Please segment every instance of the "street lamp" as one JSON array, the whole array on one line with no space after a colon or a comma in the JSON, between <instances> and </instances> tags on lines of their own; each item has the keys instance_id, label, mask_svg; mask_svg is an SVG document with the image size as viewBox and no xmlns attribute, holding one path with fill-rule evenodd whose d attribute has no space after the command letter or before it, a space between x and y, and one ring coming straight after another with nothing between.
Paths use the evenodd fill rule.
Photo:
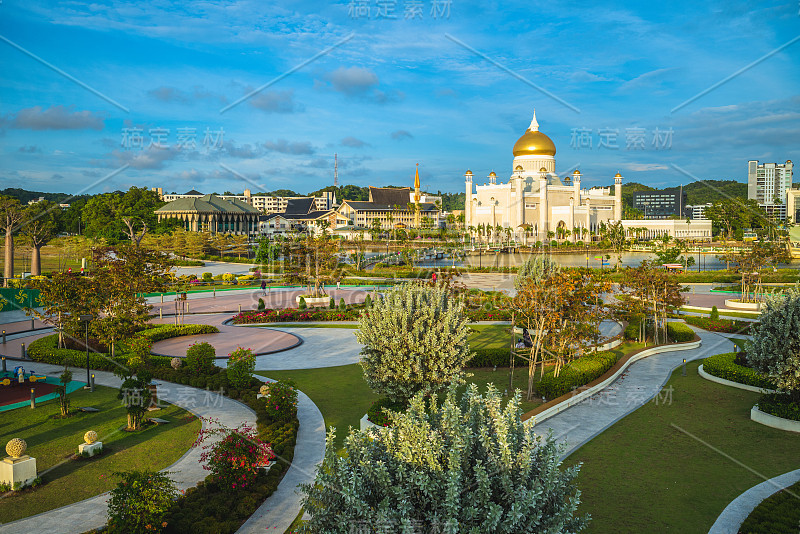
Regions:
<instances>
[{"instance_id":1,"label":"street lamp","mask_svg":"<svg viewBox=\"0 0 800 534\"><path fill-rule=\"evenodd\" d=\"M85 389L91 387L91 381L89 363L88 331L88 327L89 323L92 319L92 315L88 314L83 315L79 315L79 321L85 324L85 339L86 361L86 367L87 377Z\"/></svg>"}]
</instances>

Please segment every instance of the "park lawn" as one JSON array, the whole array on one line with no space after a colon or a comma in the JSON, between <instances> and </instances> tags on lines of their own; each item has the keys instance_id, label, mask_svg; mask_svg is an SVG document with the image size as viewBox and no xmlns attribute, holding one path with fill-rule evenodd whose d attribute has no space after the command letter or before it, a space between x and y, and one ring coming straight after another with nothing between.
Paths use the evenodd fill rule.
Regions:
<instances>
[{"instance_id":1,"label":"park lawn","mask_svg":"<svg viewBox=\"0 0 800 534\"><path fill-rule=\"evenodd\" d=\"M473 331L468 338L470 349L486 349L505 348L510 349L511 340L510 333L510 325L504 325L470 324L469 328Z\"/></svg>"},{"instance_id":2,"label":"park lawn","mask_svg":"<svg viewBox=\"0 0 800 534\"><path fill-rule=\"evenodd\" d=\"M72 258L59 257L57 254L51 254L47 252L53 247L46 247L42 249L41 258L41 268L42 272L47 272L61 268L65 270L70 267L75 271L80 270L81 265L79 260ZM15 239L14 264L14 272L15 276L19 276L24 272L30 272L31 254L29 247L22 246L20 242ZM0 262L4 262L4 249L0 249Z\"/></svg>"},{"instance_id":3,"label":"park lawn","mask_svg":"<svg viewBox=\"0 0 800 534\"><path fill-rule=\"evenodd\" d=\"M26 517L80 501L113 489L118 480L112 473L133 469L145 469L160 470L174 463L190 449L196 438L201 426L200 420L190 413L174 405L168 405L160 410L152 412L148 416L169 420L169 424L148 427L136 433L130 433L120 430L127 424L126 411L117 397L118 389L98 386L93 394L81 389L69 395L72 410L86 406L98 408L101 412L89 413L78 412L68 419L55 419L51 417L60 413L57 399L38 404L36 409L21 408L0 413L0 443L5 443L15 437L23 438L28 444L27 454L37 459L37 470L44 483L35 489L11 494L0 500L0 517L6 522ZM67 460L74 455L87 430L96 431L106 450L101 456L90 459Z\"/></svg>"},{"instance_id":4,"label":"park lawn","mask_svg":"<svg viewBox=\"0 0 800 534\"><path fill-rule=\"evenodd\" d=\"M327 428L336 427L336 447L340 449L349 427L359 428L360 420L372 404L379 396L372 392L363 378L363 372L359 363L341 366L313 369L277 371L259 371L255 373L274 379L291 379L299 390L308 395L321 411ZM502 394L508 387L508 368L499 368L496 372L491 369L466 369L466 372L475 375L467 378L467 382L476 384L482 393L486 391L486 385L491 381ZM527 390L527 371L518 369L514 376L514 389ZM540 400L522 402L523 413L532 409L541 404ZM461 386L460 391L464 390L467 386Z\"/></svg>"},{"instance_id":5,"label":"park lawn","mask_svg":"<svg viewBox=\"0 0 800 534\"><path fill-rule=\"evenodd\" d=\"M750 411L760 394L724 386L702 379L696 370L702 361L687 363L688 377L681 376L681 369L676 370L665 387L673 387L671 404L649 403L624 418L569 456L563 464L583 463L577 482L582 494L579 512L592 514L588 533L643 532L706 532L730 501L764 479L677 429L674 424L768 478L796 469L800 451L800 441L796 434L767 427L749 420Z\"/></svg>"}]
</instances>

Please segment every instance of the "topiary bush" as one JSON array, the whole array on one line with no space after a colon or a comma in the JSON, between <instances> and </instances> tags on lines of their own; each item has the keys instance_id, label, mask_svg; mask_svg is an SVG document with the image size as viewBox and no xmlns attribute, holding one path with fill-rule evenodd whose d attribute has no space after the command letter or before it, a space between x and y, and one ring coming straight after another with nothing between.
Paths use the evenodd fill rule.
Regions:
<instances>
[{"instance_id":1,"label":"topiary bush","mask_svg":"<svg viewBox=\"0 0 800 534\"><path fill-rule=\"evenodd\" d=\"M339 305L339 311L346 311L347 307L343 298L340 298Z\"/></svg>"},{"instance_id":2,"label":"topiary bush","mask_svg":"<svg viewBox=\"0 0 800 534\"><path fill-rule=\"evenodd\" d=\"M510 349L505 348L501 349L495 348L489 348L487 349L475 349L472 353L472 357L466 362L465 367L471 368L494 367L494 366L508 368L510 361ZM519 356L515 356L515 366L527 366L528 362Z\"/></svg>"},{"instance_id":3,"label":"topiary bush","mask_svg":"<svg viewBox=\"0 0 800 534\"><path fill-rule=\"evenodd\" d=\"M703 370L707 373L716 377L751 386L767 389L775 389L775 385L765 376L750 368L736 364L737 353L724 353L709 357L703 360Z\"/></svg>"},{"instance_id":4,"label":"topiary bush","mask_svg":"<svg viewBox=\"0 0 800 534\"><path fill-rule=\"evenodd\" d=\"M793 401L791 395L786 393L773 393L762 395L757 404L759 410L774 416L795 421L800 421L800 404Z\"/></svg>"},{"instance_id":5,"label":"topiary bush","mask_svg":"<svg viewBox=\"0 0 800 534\"><path fill-rule=\"evenodd\" d=\"M719 320L719 313L718 309L716 305L714 305L711 310L710 317L711 321Z\"/></svg>"},{"instance_id":6,"label":"topiary bush","mask_svg":"<svg viewBox=\"0 0 800 534\"><path fill-rule=\"evenodd\" d=\"M214 362L216 354L213 346L206 342L191 344L187 349L185 363L190 372L194 374L208 374L215 366Z\"/></svg>"},{"instance_id":7,"label":"topiary bush","mask_svg":"<svg viewBox=\"0 0 800 534\"><path fill-rule=\"evenodd\" d=\"M555 377L552 371L545 373L536 387L539 394L551 400L566 394L600 377L615 365L617 361L617 355L612 352L606 351L595 354L588 354L571 362L561 370L558 377Z\"/></svg>"},{"instance_id":8,"label":"topiary bush","mask_svg":"<svg viewBox=\"0 0 800 534\"><path fill-rule=\"evenodd\" d=\"M371 306L372 300L369 294L367 294L365 298L364 304L366 308L369 308Z\"/></svg>"},{"instance_id":9,"label":"topiary bush","mask_svg":"<svg viewBox=\"0 0 800 534\"><path fill-rule=\"evenodd\" d=\"M307 305L304 297L302 295L299 299L298 304L298 309L302 310L306 310L307 309Z\"/></svg>"},{"instance_id":10,"label":"topiary bush","mask_svg":"<svg viewBox=\"0 0 800 534\"><path fill-rule=\"evenodd\" d=\"M257 307L258 311L262 311L265 310L266 307L263 298L259 298L258 301Z\"/></svg>"},{"instance_id":11,"label":"topiary bush","mask_svg":"<svg viewBox=\"0 0 800 534\"><path fill-rule=\"evenodd\" d=\"M331 297L329 303L329 309L336 309L336 306L335 301L333 297Z\"/></svg>"}]
</instances>

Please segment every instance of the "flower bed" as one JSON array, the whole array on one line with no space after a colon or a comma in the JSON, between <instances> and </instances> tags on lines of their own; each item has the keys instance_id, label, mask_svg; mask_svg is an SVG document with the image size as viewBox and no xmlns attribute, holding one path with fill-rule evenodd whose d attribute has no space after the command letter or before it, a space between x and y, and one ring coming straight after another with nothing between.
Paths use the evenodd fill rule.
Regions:
<instances>
[{"instance_id":1,"label":"flower bed","mask_svg":"<svg viewBox=\"0 0 800 534\"><path fill-rule=\"evenodd\" d=\"M759 410L765 413L784 419L795 421L800 421L800 404L792 402L790 395L783 393L773 393L771 394L764 394L759 400L757 405Z\"/></svg>"},{"instance_id":2,"label":"flower bed","mask_svg":"<svg viewBox=\"0 0 800 534\"><path fill-rule=\"evenodd\" d=\"M751 386L767 389L775 389L775 385L767 378L750 368L735 363L736 353L724 353L706 358L703 362L703 370L707 373L716 377Z\"/></svg>"},{"instance_id":3,"label":"flower bed","mask_svg":"<svg viewBox=\"0 0 800 534\"><path fill-rule=\"evenodd\" d=\"M713 320L706 317L688 316L684 316L686 323L709 331L725 333L736 333L749 334L751 326L757 324L753 322L732 320L730 319L719 319Z\"/></svg>"},{"instance_id":4,"label":"flower bed","mask_svg":"<svg viewBox=\"0 0 800 534\"><path fill-rule=\"evenodd\" d=\"M539 394L549 399L554 399L572 391L598 378L612 368L617 361L617 355L613 352L599 352L599 353L586 355L570 363L562 369L558 377L555 377L552 371L545 373L537 386L537 390Z\"/></svg>"},{"instance_id":5,"label":"flower bed","mask_svg":"<svg viewBox=\"0 0 800 534\"><path fill-rule=\"evenodd\" d=\"M266 309L262 311L246 311L233 316L232 320L233 324L255 324L277 322L324 321L340 321L357 320L361 313L361 308L353 309L349 308L344 311L327 309L303 310L288 308L279 310L273 309Z\"/></svg>"}]
</instances>

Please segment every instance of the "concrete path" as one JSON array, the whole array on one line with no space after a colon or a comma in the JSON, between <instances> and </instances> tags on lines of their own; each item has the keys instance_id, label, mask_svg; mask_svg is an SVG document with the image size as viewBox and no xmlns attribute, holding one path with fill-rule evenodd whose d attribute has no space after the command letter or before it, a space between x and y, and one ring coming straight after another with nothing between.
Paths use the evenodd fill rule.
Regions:
<instances>
[{"instance_id":1,"label":"concrete path","mask_svg":"<svg viewBox=\"0 0 800 534\"><path fill-rule=\"evenodd\" d=\"M554 438L566 446L564 458L622 418L652 400L669 401L667 392L661 390L675 368L682 364L684 358L688 361L705 358L715 354L733 351L733 342L718 334L695 329L702 341L702 345L696 349L664 352L647 357L634 363L614 382L603 390L574 406L535 425L537 435L546 436L551 430Z\"/></svg>"},{"instance_id":2,"label":"concrete path","mask_svg":"<svg viewBox=\"0 0 800 534\"><path fill-rule=\"evenodd\" d=\"M287 332L291 332L302 339L303 344L290 350L256 357L256 370L285 370L330 367L356 363L361 359L359 355L362 345L356 341L354 329L346 328L277 328L271 325L270 329ZM217 361L221 366L223 362Z\"/></svg>"},{"instance_id":3,"label":"concrete path","mask_svg":"<svg viewBox=\"0 0 800 534\"><path fill-rule=\"evenodd\" d=\"M800 481L800 469L799 469L765 481L751 488L732 501L723 511L709 530L709 534L737 534L742 523L755 508L764 500L774 494Z\"/></svg>"},{"instance_id":4,"label":"concrete path","mask_svg":"<svg viewBox=\"0 0 800 534\"><path fill-rule=\"evenodd\" d=\"M292 463L277 489L236 532L244 534L250 534L266 532L273 532L281 534L286 531L297 516L301 508L301 496L298 486L302 484L311 484L315 479L317 466L321 464L324 458L326 429L321 412L309 397L302 392L298 392L298 418L300 424ZM256 377L268 382L273 380L256 375Z\"/></svg>"},{"instance_id":5,"label":"concrete path","mask_svg":"<svg viewBox=\"0 0 800 534\"><path fill-rule=\"evenodd\" d=\"M0 534L76 534L105 525L107 521L107 505L108 493L60 508L0 526ZM255 425L256 416L252 410L243 404L225 397L187 386L156 381L159 385L158 396L163 400L190 411L199 417L216 419L228 427L236 427L244 423ZM192 448L175 463L164 470L172 472L171 476L179 488L183 490L196 485L208 475L200 463L201 448ZM121 380L109 372L94 371L96 384L116 388L120 387ZM64 369L58 366L36 363L36 370L51 375L59 375ZM75 376L81 376L82 369L74 368Z\"/></svg>"}]
</instances>

